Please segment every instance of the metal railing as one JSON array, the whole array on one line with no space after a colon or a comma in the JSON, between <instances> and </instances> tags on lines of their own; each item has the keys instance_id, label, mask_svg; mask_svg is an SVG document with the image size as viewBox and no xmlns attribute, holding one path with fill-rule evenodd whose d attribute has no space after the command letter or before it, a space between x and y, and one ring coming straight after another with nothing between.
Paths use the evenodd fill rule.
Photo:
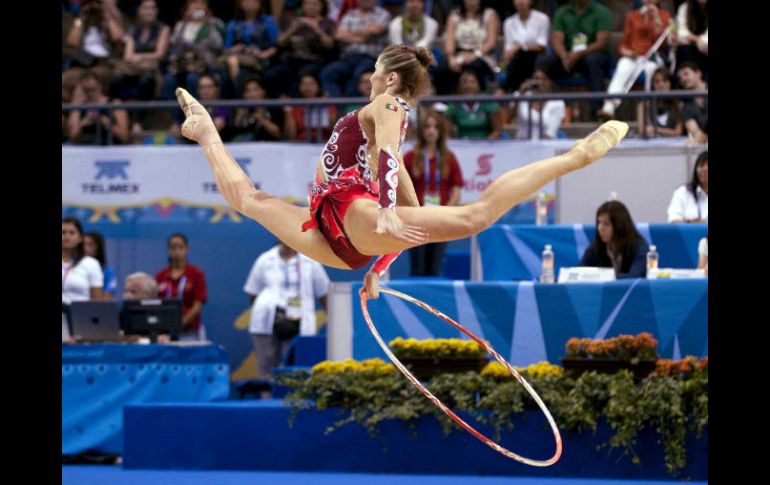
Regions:
<instances>
[{"instance_id":1,"label":"metal railing","mask_svg":"<svg viewBox=\"0 0 770 485\"><path fill-rule=\"evenodd\" d=\"M528 102L528 138L532 139L533 131L532 116L533 102L540 101L562 100L567 103L584 101L613 99L624 100L650 100L653 112L657 112L658 100L676 99L680 100L701 97L708 98L708 91L696 91L683 90L662 92L657 91L610 94L606 92L598 92L527 94L481 95L470 96L460 95L426 97L419 99L417 108L430 106L435 103L454 104L464 102L495 102L503 104L514 102ZM358 105L365 105L370 101L365 97L352 98L341 98L234 100L219 100L205 103L206 107L243 108L259 107L270 108L292 106L315 107ZM71 104L62 104L62 112L68 112L75 110L95 110L112 112L117 109L130 111L145 110L180 110L177 101L150 101L148 102L125 102L118 104L99 104L93 103ZM323 131L326 127L306 125L306 142L324 142ZM108 133L107 139L109 146L113 142L111 125L107 125ZM101 140L101 123L96 124L96 137ZM645 133L647 117L647 111L643 118L642 133ZM539 133L543 133L543 118L539 116ZM307 112L320 117L322 111L312 110ZM657 135L657 124L653 124L655 137ZM315 133L315 140L310 136Z\"/></svg>"}]
</instances>

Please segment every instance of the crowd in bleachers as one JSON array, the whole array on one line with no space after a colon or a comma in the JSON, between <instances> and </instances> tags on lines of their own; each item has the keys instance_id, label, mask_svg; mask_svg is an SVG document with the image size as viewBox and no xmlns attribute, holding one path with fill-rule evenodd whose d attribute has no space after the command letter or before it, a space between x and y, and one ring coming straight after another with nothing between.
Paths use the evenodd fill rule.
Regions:
<instances>
[{"instance_id":1,"label":"crowd in bleachers","mask_svg":"<svg viewBox=\"0 0 770 485\"><path fill-rule=\"evenodd\" d=\"M393 42L431 47L437 62L431 67L429 92L438 95L514 94L584 91L614 94L634 90L707 90L708 69L708 0L269 0L62 0L62 103L116 104L131 101L175 100L174 89L181 85L202 101L369 96L368 78L382 49ZM453 138L553 138L567 136L560 126L576 121L592 123L613 117L630 121L640 137L687 136L700 144L708 141L708 98L637 103L608 98L588 102L480 103L461 103L444 106ZM358 105L331 105L310 107L212 108L212 114L225 142L238 141L306 140L323 141L338 118ZM179 133L181 110L90 110L62 111L62 144L185 143ZM537 129L530 134L530 114Z\"/></svg>"}]
</instances>

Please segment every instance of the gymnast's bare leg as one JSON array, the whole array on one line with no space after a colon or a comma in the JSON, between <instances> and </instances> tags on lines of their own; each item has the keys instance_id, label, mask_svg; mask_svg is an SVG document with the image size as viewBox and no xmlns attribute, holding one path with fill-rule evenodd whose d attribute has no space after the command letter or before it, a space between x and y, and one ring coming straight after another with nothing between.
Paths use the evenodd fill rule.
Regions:
<instances>
[{"instance_id":1,"label":"gymnast's bare leg","mask_svg":"<svg viewBox=\"0 0 770 485\"><path fill-rule=\"evenodd\" d=\"M509 171L497 179L483 192L477 201L463 206L397 207L397 214L406 225L424 228L428 235L428 242L442 242L468 237L480 232L495 222L506 212L548 183L571 172L587 166L602 157L625 137L629 126L625 123L613 120L605 123L585 138L578 141L568 153L532 163L526 166ZM376 234L378 207L375 201L361 199L353 202L345 216L344 224L346 232L352 243L362 254L373 255L386 254L416 246L411 243L396 239L386 234Z\"/></svg>"},{"instance_id":2,"label":"gymnast's bare leg","mask_svg":"<svg viewBox=\"0 0 770 485\"><path fill-rule=\"evenodd\" d=\"M177 99L186 116L186 120L182 126L182 135L197 142L203 150L214 175L218 189L233 208L242 214L255 220L286 244L301 253L327 266L344 269L351 269L331 249L322 234L316 229L311 229L303 233L300 228L309 217L308 208L295 206L254 188L250 180L226 149L208 113L203 106L184 89L176 89Z\"/></svg>"}]
</instances>

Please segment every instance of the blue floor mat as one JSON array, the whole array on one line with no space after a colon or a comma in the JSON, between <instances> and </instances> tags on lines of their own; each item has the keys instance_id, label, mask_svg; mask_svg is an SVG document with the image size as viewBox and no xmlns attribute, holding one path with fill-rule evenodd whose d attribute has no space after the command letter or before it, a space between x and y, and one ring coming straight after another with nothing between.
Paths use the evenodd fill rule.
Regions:
<instances>
[{"instance_id":1,"label":"blue floor mat","mask_svg":"<svg viewBox=\"0 0 770 485\"><path fill-rule=\"evenodd\" d=\"M244 484L277 485L390 485L395 483L401 485L463 485L467 484L480 485L671 485L679 482L669 481L614 480L483 476L411 475L318 473L268 472L240 471L180 471L158 470L124 470L119 466L81 466L71 465L62 467L62 485L240 485ZM686 482L690 485L704 485L708 482Z\"/></svg>"}]
</instances>

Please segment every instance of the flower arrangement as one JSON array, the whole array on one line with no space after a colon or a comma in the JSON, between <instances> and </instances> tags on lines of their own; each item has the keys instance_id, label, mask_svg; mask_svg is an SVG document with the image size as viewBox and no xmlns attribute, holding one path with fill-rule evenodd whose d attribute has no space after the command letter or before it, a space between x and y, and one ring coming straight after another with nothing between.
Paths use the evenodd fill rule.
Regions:
<instances>
[{"instance_id":1,"label":"flower arrangement","mask_svg":"<svg viewBox=\"0 0 770 485\"><path fill-rule=\"evenodd\" d=\"M526 367L514 367L517 371L528 376L539 378L547 376L561 376L564 371L562 367L542 361L535 364L532 364ZM480 374L484 377L491 377L497 379L514 378L506 367L495 360L486 365Z\"/></svg>"},{"instance_id":2,"label":"flower arrangement","mask_svg":"<svg viewBox=\"0 0 770 485\"><path fill-rule=\"evenodd\" d=\"M406 358L483 358L486 354L485 349L475 341L458 339L436 339L418 340L413 338L405 339L399 337L391 341L388 345L399 359Z\"/></svg>"},{"instance_id":3,"label":"flower arrangement","mask_svg":"<svg viewBox=\"0 0 770 485\"><path fill-rule=\"evenodd\" d=\"M559 367L543 361L520 369L544 401L561 429L577 432L595 432L600 421L606 421L613 433L603 446L619 449L635 463L642 464L634 449L637 438L644 428L653 428L659 437L667 470L674 477L687 463L686 441L691 432L699 436L708 428L708 359L687 358L677 362L664 360L654 374L637 381L628 369L606 375L588 371L575 378ZM379 424L387 420L402 420L412 427L421 416L434 415L448 434L456 425L391 366L378 358L365 361L324 362L315 366L309 375L282 375L277 377L280 383L293 389L285 398L295 411L290 420L301 410L313 407L317 409L339 408L341 417L327 432L353 422L359 423L373 435L377 434ZM492 361L479 373L471 372L437 375L428 382L428 389L452 409L467 411L480 421L493 424L498 440L502 429L511 427L519 415L533 408L531 399L525 390L502 365Z\"/></svg>"},{"instance_id":4,"label":"flower arrangement","mask_svg":"<svg viewBox=\"0 0 770 485\"><path fill-rule=\"evenodd\" d=\"M641 360L656 360L658 341L649 333L644 332L635 336L625 335L607 339L572 338L567 341L565 359L607 359L637 362Z\"/></svg>"},{"instance_id":5,"label":"flower arrangement","mask_svg":"<svg viewBox=\"0 0 770 485\"><path fill-rule=\"evenodd\" d=\"M392 373L396 370L394 365L386 363L380 358L372 358L360 362L352 359L347 359L343 361L324 361L314 366L311 371L312 376L339 374L348 372L361 373L369 373L381 375L386 375Z\"/></svg>"},{"instance_id":6,"label":"flower arrangement","mask_svg":"<svg viewBox=\"0 0 770 485\"><path fill-rule=\"evenodd\" d=\"M656 368L653 374L657 376L666 376L677 377L683 379L691 378L696 373L708 372L708 356L699 359L693 356L687 356L681 360L663 359L658 359L656 363Z\"/></svg>"}]
</instances>

